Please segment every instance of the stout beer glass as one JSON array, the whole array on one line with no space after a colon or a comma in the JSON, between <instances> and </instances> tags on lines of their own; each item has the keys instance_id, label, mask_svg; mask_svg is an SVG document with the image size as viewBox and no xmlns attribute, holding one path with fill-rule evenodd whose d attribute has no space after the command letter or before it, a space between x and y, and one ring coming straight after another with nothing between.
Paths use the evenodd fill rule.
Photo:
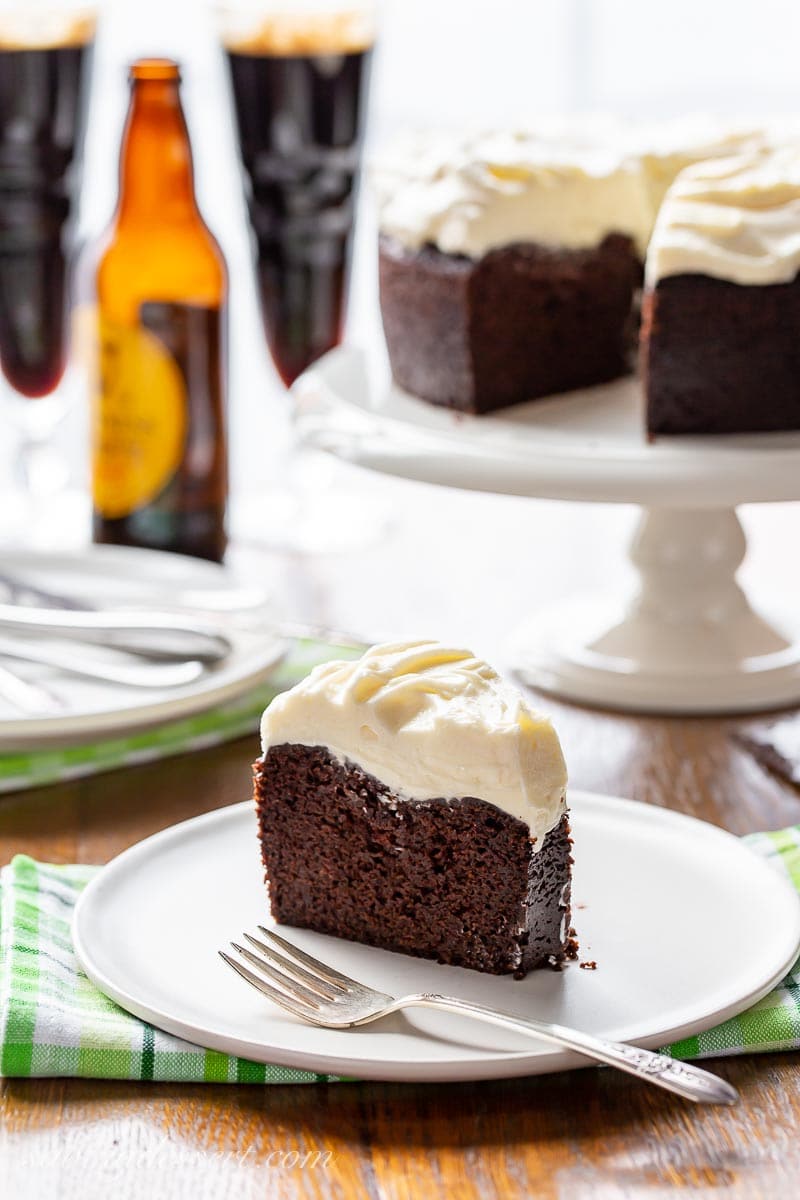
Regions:
<instances>
[{"instance_id":1,"label":"stout beer glass","mask_svg":"<svg viewBox=\"0 0 800 1200\"><path fill-rule=\"evenodd\" d=\"M46 491L54 481L52 460L44 462L39 454L65 409L58 391L66 365L69 327L67 286L71 223L81 122L81 95L95 31L95 8L63 0L0 0L0 365L5 414L19 427L18 476L30 504L36 491Z\"/></svg>"},{"instance_id":2,"label":"stout beer glass","mask_svg":"<svg viewBox=\"0 0 800 1200\"><path fill-rule=\"evenodd\" d=\"M374 23L371 7L327 4L323 1L270 3L241 0L218 6L222 37L230 74L251 228L255 239L257 280L265 333L276 370L288 387L308 365L341 341L354 217L355 191Z\"/></svg>"},{"instance_id":3,"label":"stout beer glass","mask_svg":"<svg viewBox=\"0 0 800 1200\"><path fill-rule=\"evenodd\" d=\"M230 0L215 7L231 85L249 219L254 245L257 288L266 340L276 371L287 388L316 359L339 344L343 334L363 128L375 28L372 0ZM244 514L244 536L272 546L312 552L349 548L372 538L384 521L377 507L366 510L362 497L326 487L320 478L332 468L308 451L276 465L289 484L256 499L249 516Z\"/></svg>"}]
</instances>

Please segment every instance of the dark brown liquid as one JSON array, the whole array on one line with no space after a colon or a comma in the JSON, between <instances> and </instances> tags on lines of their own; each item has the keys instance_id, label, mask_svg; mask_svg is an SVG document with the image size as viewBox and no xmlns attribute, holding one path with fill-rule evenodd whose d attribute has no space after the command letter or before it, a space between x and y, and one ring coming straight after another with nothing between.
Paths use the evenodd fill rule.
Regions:
<instances>
[{"instance_id":1,"label":"dark brown liquid","mask_svg":"<svg viewBox=\"0 0 800 1200\"><path fill-rule=\"evenodd\" d=\"M99 543L134 546L185 554L221 562L227 546L226 528L227 472L225 416L224 311L168 302L149 302L140 307L141 325L155 335L172 357L183 377L188 405L186 443L180 464L162 492L151 501L121 517L109 518L95 510L93 516L93 540Z\"/></svg>"},{"instance_id":2,"label":"dark brown liquid","mask_svg":"<svg viewBox=\"0 0 800 1200\"><path fill-rule=\"evenodd\" d=\"M231 74L242 157L247 176L250 220L257 244L257 276L265 330L274 363L285 384L291 384L308 365L341 341L354 214L355 192L370 49L338 54L281 56L230 48L227 53Z\"/></svg>"},{"instance_id":3,"label":"dark brown liquid","mask_svg":"<svg viewBox=\"0 0 800 1200\"><path fill-rule=\"evenodd\" d=\"M82 80L90 48L84 44L42 49L0 49L0 366L11 386L27 397L47 396L59 384L66 362L66 331L67 231L71 208L71 166L75 157Z\"/></svg>"}]
</instances>

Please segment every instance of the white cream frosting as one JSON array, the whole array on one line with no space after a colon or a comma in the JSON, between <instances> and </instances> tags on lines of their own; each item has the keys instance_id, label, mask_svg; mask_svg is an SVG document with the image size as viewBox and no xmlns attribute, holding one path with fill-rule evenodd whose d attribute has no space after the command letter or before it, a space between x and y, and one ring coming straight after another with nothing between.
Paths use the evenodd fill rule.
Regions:
<instances>
[{"instance_id":1,"label":"white cream frosting","mask_svg":"<svg viewBox=\"0 0 800 1200\"><path fill-rule=\"evenodd\" d=\"M647 194L648 206L654 220L669 188L680 172L691 165L712 159L725 158L741 153L759 151L766 146L766 133L762 130L743 125L732 128L712 117L692 116L640 126L631 126L623 136Z\"/></svg>"},{"instance_id":2,"label":"white cream frosting","mask_svg":"<svg viewBox=\"0 0 800 1200\"><path fill-rule=\"evenodd\" d=\"M455 149L433 170L431 154L422 154L420 173L403 179L398 168L397 185L381 207L380 230L413 249L431 242L444 252L477 258L491 250L514 242L529 241L579 248L596 245L610 232L629 233L640 245L649 230L639 178L620 155L600 147L566 145L548 138L498 134L486 135Z\"/></svg>"},{"instance_id":3,"label":"white cream frosting","mask_svg":"<svg viewBox=\"0 0 800 1200\"><path fill-rule=\"evenodd\" d=\"M469 138L407 136L379 160L373 173L379 206L381 231L414 250L430 242L446 253L478 258L494 248L525 241L576 248L593 247L614 231L630 236L643 259L660 202L674 177L686 164L727 153L760 137L752 131L725 131L708 120L690 128L683 123L631 129L594 121L584 127L556 123L537 133L486 133Z\"/></svg>"},{"instance_id":4,"label":"white cream frosting","mask_svg":"<svg viewBox=\"0 0 800 1200\"><path fill-rule=\"evenodd\" d=\"M684 170L670 188L659 213L646 262L646 283L650 288L662 277L680 274L701 274L745 285L763 285L793 281L800 268L800 150L795 146L700 163Z\"/></svg>"},{"instance_id":5,"label":"white cream frosting","mask_svg":"<svg viewBox=\"0 0 800 1200\"><path fill-rule=\"evenodd\" d=\"M262 751L284 743L326 747L338 761L351 761L408 799L427 800L471 796L491 803L527 823L538 848L565 811L566 768L558 737L548 718L532 710L518 691L502 681L493 669L467 651L423 640L375 646L356 661L324 663L291 690L276 697L263 714L261 727Z\"/></svg>"}]
</instances>

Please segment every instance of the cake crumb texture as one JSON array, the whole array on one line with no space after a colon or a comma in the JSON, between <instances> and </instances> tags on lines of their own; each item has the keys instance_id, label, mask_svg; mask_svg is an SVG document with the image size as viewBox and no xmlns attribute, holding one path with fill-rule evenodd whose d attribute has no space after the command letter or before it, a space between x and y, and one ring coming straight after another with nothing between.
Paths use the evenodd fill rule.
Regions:
<instances>
[{"instance_id":1,"label":"cake crumb texture","mask_svg":"<svg viewBox=\"0 0 800 1200\"><path fill-rule=\"evenodd\" d=\"M419 801L394 795L388 787L353 764L336 761L325 748L286 744L274 746L255 765L255 790L262 853L273 916L279 922L480 971L521 976L534 967L558 964L576 952L570 925L570 826L565 813L535 853L525 822L476 797Z\"/></svg>"}]
</instances>

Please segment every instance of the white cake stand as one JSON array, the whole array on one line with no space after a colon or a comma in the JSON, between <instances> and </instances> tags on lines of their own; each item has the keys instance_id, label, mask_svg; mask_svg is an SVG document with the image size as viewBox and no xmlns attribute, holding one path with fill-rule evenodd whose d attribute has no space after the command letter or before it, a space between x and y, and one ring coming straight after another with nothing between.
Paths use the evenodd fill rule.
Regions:
<instances>
[{"instance_id":1,"label":"white cake stand","mask_svg":"<svg viewBox=\"0 0 800 1200\"><path fill-rule=\"evenodd\" d=\"M781 620L770 620L754 611L735 577L747 545L736 511L737 504L800 500L800 434L665 439L649 446L643 435L640 385L632 379L515 407L493 417L468 417L428 405L388 385L370 386L364 355L342 347L321 360L295 384L298 430L304 441L358 465L405 478L472 490L560 500L632 503L644 508L629 554L638 573L638 587L626 610L615 611L604 599L585 595L555 612L539 611L509 641L510 666L530 685L579 702L644 712L728 713L764 710L800 701L800 644Z\"/></svg>"}]
</instances>

